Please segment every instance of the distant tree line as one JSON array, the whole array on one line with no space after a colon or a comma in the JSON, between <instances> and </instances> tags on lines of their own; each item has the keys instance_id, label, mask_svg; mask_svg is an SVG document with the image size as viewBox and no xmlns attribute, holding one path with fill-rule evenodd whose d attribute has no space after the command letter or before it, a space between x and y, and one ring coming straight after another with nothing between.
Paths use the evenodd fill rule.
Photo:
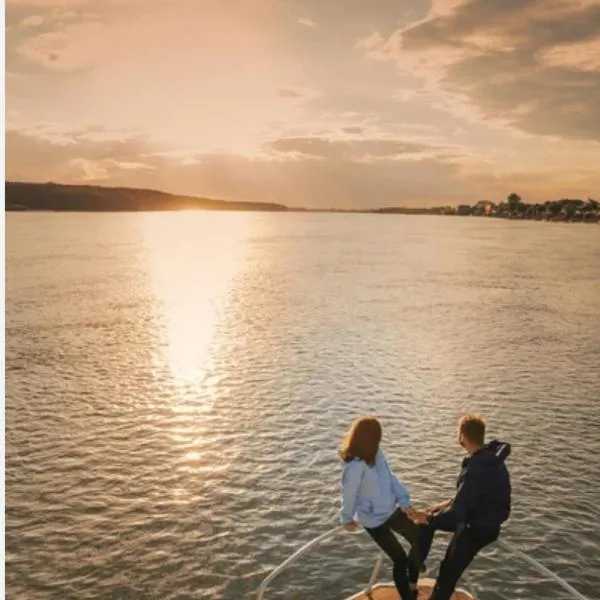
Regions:
<instances>
[{"instance_id":1,"label":"distant tree line","mask_svg":"<svg viewBox=\"0 0 600 600\"><path fill-rule=\"evenodd\" d=\"M286 211L287 207L279 204L220 200L198 197L169 194L161 191L130 188L114 188L97 186L27 183L6 181L5 186L5 210L11 211L28 210L57 211L91 211L95 212L108 211L157 211L180 210L267 211Z\"/></svg>"},{"instance_id":2,"label":"distant tree line","mask_svg":"<svg viewBox=\"0 0 600 600\"><path fill-rule=\"evenodd\" d=\"M447 206L428 208L391 207L372 209L313 209L291 208L281 204L257 202L229 201L198 197L176 195L158 191L130 188L115 188L96 186L27 183L5 181L5 211L31 210L62 211L155 211L197 209L206 210L277 211L310 212L342 212L387 214L483 216L501 218L598 223L600 219L599 202L591 198L586 200L565 198L560 200L531 204L524 202L519 194L511 193L504 202L497 204L487 200L482 200L473 205L463 204L456 207Z\"/></svg>"},{"instance_id":3,"label":"distant tree line","mask_svg":"<svg viewBox=\"0 0 600 600\"><path fill-rule=\"evenodd\" d=\"M517 193L511 193L504 202L497 204L490 201L482 200L473 205L460 204L457 208L444 209L443 214L449 214L483 216L500 218L580 222L598 222L600 219L599 202L591 198L586 200L565 198L554 201L547 201L543 203L525 203Z\"/></svg>"}]
</instances>

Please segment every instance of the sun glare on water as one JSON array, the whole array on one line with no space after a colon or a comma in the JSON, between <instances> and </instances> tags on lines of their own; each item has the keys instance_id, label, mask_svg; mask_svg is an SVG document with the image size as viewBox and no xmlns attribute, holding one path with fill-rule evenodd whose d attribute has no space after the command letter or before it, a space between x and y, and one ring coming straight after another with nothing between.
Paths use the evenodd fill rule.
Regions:
<instances>
[{"instance_id":1,"label":"sun glare on water","mask_svg":"<svg viewBox=\"0 0 600 600\"><path fill-rule=\"evenodd\" d=\"M212 354L216 331L244 257L249 216L244 214L216 213L187 211L177 213L144 215L144 225L149 247L150 270L159 312L164 325L164 341L159 356L168 366L176 384L184 395L187 388L194 388L203 383L212 365Z\"/></svg>"}]
</instances>

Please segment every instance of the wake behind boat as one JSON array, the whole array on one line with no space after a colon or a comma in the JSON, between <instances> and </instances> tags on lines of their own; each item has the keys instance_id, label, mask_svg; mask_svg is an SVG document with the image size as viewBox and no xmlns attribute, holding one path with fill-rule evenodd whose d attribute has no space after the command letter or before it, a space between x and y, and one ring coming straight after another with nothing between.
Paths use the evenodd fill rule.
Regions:
<instances>
[{"instance_id":1,"label":"wake behind boat","mask_svg":"<svg viewBox=\"0 0 600 600\"><path fill-rule=\"evenodd\" d=\"M535 559L503 540L497 540L493 545L501 548L504 552L514 556L530 566L539 574L547 578L554 586L556 590L561 589L569 593L569 598L576 600L590 600L567 582ZM359 591L345 600L398 600L399 596L394 583L378 582L382 567L386 556L382 551L377 557L371 576L364 590ZM338 526L311 540L286 559L267 576L260 585L257 595L257 600L263 600L267 589L272 581L282 573L285 569L325 541L343 532L343 528ZM468 571L463 576L465 588L457 588L451 600L484 600L476 591L473 579ZM430 571L419 579L419 600L428 600L435 582ZM485 587L485 582L481 582L480 587Z\"/></svg>"}]
</instances>

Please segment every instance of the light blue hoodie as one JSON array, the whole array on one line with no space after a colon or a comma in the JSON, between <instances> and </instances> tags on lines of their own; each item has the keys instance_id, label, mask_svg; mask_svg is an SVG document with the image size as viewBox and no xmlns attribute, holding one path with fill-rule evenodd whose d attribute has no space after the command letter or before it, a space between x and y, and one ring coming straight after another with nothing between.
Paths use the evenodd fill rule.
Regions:
<instances>
[{"instance_id":1,"label":"light blue hoodie","mask_svg":"<svg viewBox=\"0 0 600 600\"><path fill-rule=\"evenodd\" d=\"M383 453L379 450L376 456L375 465L371 468L362 460L357 458L349 462L343 464L341 488L342 498L342 504L340 514L342 524L351 523L357 514L359 523L367 528L377 527L385 522L393 513L398 505L402 508L408 508L410 504L410 495L406 488L391 471Z\"/></svg>"}]
</instances>

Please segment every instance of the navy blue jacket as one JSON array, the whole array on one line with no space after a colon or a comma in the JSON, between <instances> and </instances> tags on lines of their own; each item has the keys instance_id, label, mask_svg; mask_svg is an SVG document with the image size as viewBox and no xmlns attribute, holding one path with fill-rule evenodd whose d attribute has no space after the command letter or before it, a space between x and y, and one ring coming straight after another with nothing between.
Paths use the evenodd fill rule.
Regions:
<instances>
[{"instance_id":1,"label":"navy blue jacket","mask_svg":"<svg viewBox=\"0 0 600 600\"><path fill-rule=\"evenodd\" d=\"M437 514L431 521L431 525L435 527L456 526L462 522L473 527L498 527L508 519L511 509L511 487L509 473L504 461L509 456L511 449L510 444L494 440L483 447L471 456L464 459L462 463L462 468L457 483L457 491L451 506Z\"/></svg>"}]
</instances>

